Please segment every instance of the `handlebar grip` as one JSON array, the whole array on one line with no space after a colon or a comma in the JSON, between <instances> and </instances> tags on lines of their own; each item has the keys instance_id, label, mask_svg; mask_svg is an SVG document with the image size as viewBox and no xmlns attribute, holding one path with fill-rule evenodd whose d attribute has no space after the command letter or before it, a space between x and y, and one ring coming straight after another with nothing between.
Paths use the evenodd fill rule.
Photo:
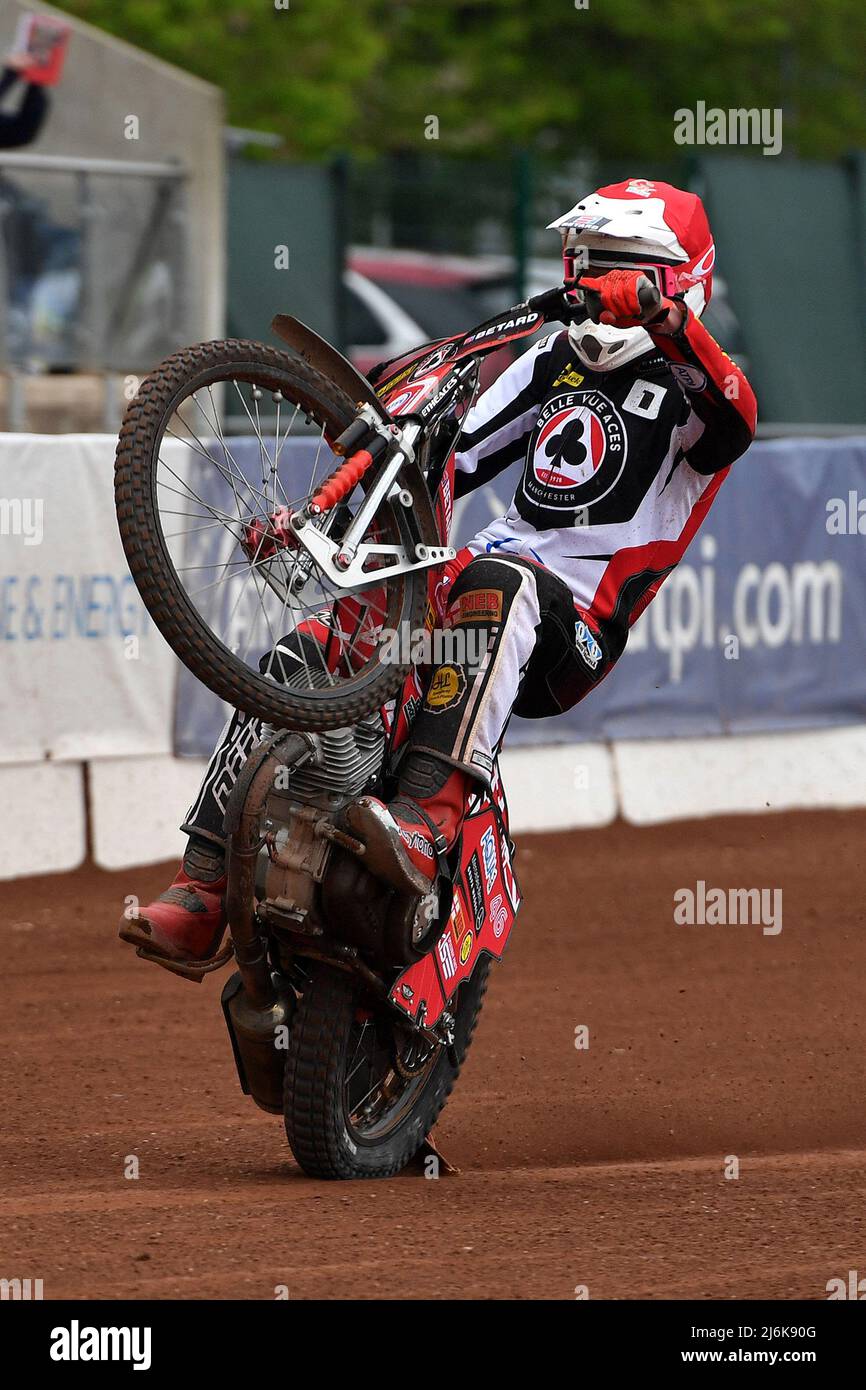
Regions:
<instances>
[{"instance_id":1,"label":"handlebar grip","mask_svg":"<svg viewBox=\"0 0 866 1390\"><path fill-rule=\"evenodd\" d=\"M660 292L646 276L640 276L637 293L639 305L647 323L660 312L662 305L662 297ZM593 322L599 323L602 310L602 300L598 292L581 284L581 290L586 310Z\"/></svg>"},{"instance_id":2,"label":"handlebar grip","mask_svg":"<svg viewBox=\"0 0 866 1390\"><path fill-rule=\"evenodd\" d=\"M561 320L569 305L565 286L560 285L531 297L525 301L525 307L530 310L538 312L547 320Z\"/></svg>"},{"instance_id":3,"label":"handlebar grip","mask_svg":"<svg viewBox=\"0 0 866 1390\"><path fill-rule=\"evenodd\" d=\"M646 277L642 277L638 284L638 301L643 312L651 316L657 314L661 308L662 298L661 294L657 287Z\"/></svg>"}]
</instances>

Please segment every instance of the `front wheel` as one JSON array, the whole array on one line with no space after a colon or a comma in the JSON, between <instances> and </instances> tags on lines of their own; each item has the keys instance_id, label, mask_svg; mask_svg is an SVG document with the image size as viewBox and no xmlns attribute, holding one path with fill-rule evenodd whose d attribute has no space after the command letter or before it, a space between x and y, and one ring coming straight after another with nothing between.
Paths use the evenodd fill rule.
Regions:
<instances>
[{"instance_id":1,"label":"front wheel","mask_svg":"<svg viewBox=\"0 0 866 1390\"><path fill-rule=\"evenodd\" d=\"M489 961L483 957L455 1001L455 1043L452 1053L443 1046L429 1043L403 1025L393 1008L367 997L363 984L350 974L321 963L314 964L295 1014L289 1046L284 1085L284 1115L287 1138L297 1162L309 1176L328 1179L391 1177L414 1158L450 1095L473 1036L487 986Z\"/></svg>"},{"instance_id":2,"label":"front wheel","mask_svg":"<svg viewBox=\"0 0 866 1390\"><path fill-rule=\"evenodd\" d=\"M364 586L339 590L309 553L276 527L275 517L299 515L341 460L330 448L358 411L346 394L300 359L255 342L223 340L178 352L146 378L127 411L118 444L115 483L118 523L129 567L145 604L164 638L190 670L226 702L278 726L314 730L342 727L366 715L397 692L410 665L382 661L380 649L383 633L421 626L427 574L402 572L377 580L384 554L407 551L412 543L405 507L389 496L366 526ZM337 545L364 499L367 477L340 504L324 514L318 529ZM404 485L422 503L423 478L413 474Z\"/></svg>"}]
</instances>

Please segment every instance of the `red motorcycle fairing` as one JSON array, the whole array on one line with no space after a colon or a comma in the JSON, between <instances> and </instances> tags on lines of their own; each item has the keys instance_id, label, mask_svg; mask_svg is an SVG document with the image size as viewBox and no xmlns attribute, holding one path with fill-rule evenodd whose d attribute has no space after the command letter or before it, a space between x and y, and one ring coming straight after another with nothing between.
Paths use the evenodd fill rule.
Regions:
<instances>
[{"instance_id":1,"label":"red motorcycle fairing","mask_svg":"<svg viewBox=\"0 0 866 1390\"><path fill-rule=\"evenodd\" d=\"M383 390L381 398L390 415L394 417L414 414L424 405L433 400L443 380L451 371L454 362L449 361L430 371L426 371L419 376L416 370L412 372L398 384Z\"/></svg>"},{"instance_id":2,"label":"red motorcycle fairing","mask_svg":"<svg viewBox=\"0 0 866 1390\"><path fill-rule=\"evenodd\" d=\"M476 353L485 355L536 332L545 320L542 314L523 305L519 305L467 332L427 343L421 347L381 365L371 376L378 398L384 402L390 413L410 414L420 401L428 399L432 393L427 378L435 385L444 378L456 362ZM412 402L409 406L402 399L404 391ZM417 389L427 382L423 390Z\"/></svg>"},{"instance_id":3,"label":"red motorcycle fairing","mask_svg":"<svg viewBox=\"0 0 866 1390\"><path fill-rule=\"evenodd\" d=\"M507 819L485 788L477 804L466 817L462 832L459 870L455 878L451 911L446 929L429 953L402 972L390 991L391 1002L416 1022L429 1029L435 1025L461 985L472 974L483 953L498 961L503 956L521 899L512 863L512 850L507 831Z\"/></svg>"}]
</instances>

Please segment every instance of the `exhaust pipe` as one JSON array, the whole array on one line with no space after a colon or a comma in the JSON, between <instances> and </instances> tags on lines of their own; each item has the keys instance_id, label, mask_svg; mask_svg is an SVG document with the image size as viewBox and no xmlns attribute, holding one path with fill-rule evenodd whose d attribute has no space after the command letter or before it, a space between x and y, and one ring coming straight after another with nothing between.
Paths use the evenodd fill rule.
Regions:
<instances>
[{"instance_id":1,"label":"exhaust pipe","mask_svg":"<svg viewBox=\"0 0 866 1390\"><path fill-rule=\"evenodd\" d=\"M232 792L226 809L227 857L227 916L238 969L223 987L221 1001L233 1049L241 1087L259 1107L271 1113L282 1113L282 1091L285 1056L276 1049L276 1029L289 1026L295 1002L291 991L281 990L270 967L266 938L259 931L254 909L256 868L261 847L260 822L277 768L300 765L315 755L317 745L309 735L280 733L261 745L248 760Z\"/></svg>"}]
</instances>

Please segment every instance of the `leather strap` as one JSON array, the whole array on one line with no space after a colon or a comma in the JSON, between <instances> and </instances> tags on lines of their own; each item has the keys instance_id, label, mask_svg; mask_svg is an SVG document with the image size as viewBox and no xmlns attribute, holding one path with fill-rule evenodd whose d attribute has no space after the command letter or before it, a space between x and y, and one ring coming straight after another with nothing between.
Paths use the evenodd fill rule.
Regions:
<instances>
[{"instance_id":1,"label":"leather strap","mask_svg":"<svg viewBox=\"0 0 866 1390\"><path fill-rule=\"evenodd\" d=\"M430 833L437 862L437 867L439 874L450 879L451 875L447 863L448 844L438 827L420 804L410 797L404 795L397 798L397 805L402 804L411 808L413 812L417 814Z\"/></svg>"}]
</instances>

